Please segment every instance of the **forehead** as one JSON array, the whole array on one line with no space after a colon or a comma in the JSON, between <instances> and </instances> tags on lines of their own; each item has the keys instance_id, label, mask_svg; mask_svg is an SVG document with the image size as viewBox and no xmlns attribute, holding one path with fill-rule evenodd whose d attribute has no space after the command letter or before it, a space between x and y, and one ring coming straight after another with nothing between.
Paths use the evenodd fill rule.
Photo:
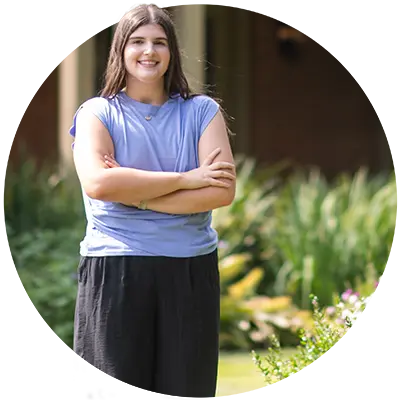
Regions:
<instances>
[{"instance_id":1,"label":"forehead","mask_svg":"<svg viewBox=\"0 0 400 400\"><path fill-rule=\"evenodd\" d=\"M166 34L164 30L160 25L156 24L148 24L140 27L133 32L130 36L131 37L148 37L167 38Z\"/></svg>"}]
</instances>

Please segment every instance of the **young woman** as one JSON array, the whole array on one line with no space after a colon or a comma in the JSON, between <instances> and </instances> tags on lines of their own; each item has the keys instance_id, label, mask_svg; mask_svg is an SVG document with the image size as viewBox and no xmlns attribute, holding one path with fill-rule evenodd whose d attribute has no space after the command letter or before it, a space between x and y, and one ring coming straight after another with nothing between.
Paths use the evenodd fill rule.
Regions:
<instances>
[{"instance_id":1,"label":"young woman","mask_svg":"<svg viewBox=\"0 0 400 400\"><path fill-rule=\"evenodd\" d=\"M134 386L163 394L192 397L211 397L215 396L218 355L219 305L219 281L216 232L211 228L211 210L232 203L235 192L235 170L224 118L217 103L210 97L192 94L182 70L179 48L173 24L167 13L154 5L142 5L133 9L122 18L116 29L107 66L105 87L100 96L87 101L77 110L70 133L74 136L74 161L81 184L87 219L86 235L81 244L81 259L78 269L79 282L75 320L74 350L84 359L107 374Z\"/></svg>"}]
</instances>

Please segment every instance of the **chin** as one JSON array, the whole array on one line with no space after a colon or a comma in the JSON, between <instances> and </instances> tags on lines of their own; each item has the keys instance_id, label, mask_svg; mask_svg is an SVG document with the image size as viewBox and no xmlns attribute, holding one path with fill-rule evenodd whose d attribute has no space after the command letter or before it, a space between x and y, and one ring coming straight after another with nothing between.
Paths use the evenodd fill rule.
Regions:
<instances>
[{"instance_id":1,"label":"chin","mask_svg":"<svg viewBox=\"0 0 400 400\"><path fill-rule=\"evenodd\" d=\"M140 71L134 70L136 71L128 71L129 76L132 80L147 84L152 84L157 83L164 80L164 75L166 75L159 72L161 71Z\"/></svg>"},{"instance_id":2,"label":"chin","mask_svg":"<svg viewBox=\"0 0 400 400\"><path fill-rule=\"evenodd\" d=\"M137 80L143 83L152 84L157 83L161 81L163 81L163 76L150 77L146 77L140 76L141 77L136 77Z\"/></svg>"},{"instance_id":3,"label":"chin","mask_svg":"<svg viewBox=\"0 0 400 400\"><path fill-rule=\"evenodd\" d=\"M139 77L146 78L150 78L155 77L153 78L158 78L162 76L160 72L158 71L141 71L136 74Z\"/></svg>"}]
</instances>

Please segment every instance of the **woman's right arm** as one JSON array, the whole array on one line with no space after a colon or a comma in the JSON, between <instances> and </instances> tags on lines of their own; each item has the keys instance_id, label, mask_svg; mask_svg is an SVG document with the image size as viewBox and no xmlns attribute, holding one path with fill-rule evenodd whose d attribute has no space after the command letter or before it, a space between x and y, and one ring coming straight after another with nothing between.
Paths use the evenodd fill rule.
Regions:
<instances>
[{"instance_id":1,"label":"woman's right arm","mask_svg":"<svg viewBox=\"0 0 400 400\"><path fill-rule=\"evenodd\" d=\"M109 169L104 168L104 154L114 154L114 146L108 130L98 118L86 109L82 107L76 119L76 131L74 149L74 159L76 170L84 191L89 197L100 200L128 203L139 201L148 196L155 197L173 192L180 189L184 183L180 174L174 173L153 172L129 168Z\"/></svg>"},{"instance_id":2,"label":"woman's right arm","mask_svg":"<svg viewBox=\"0 0 400 400\"><path fill-rule=\"evenodd\" d=\"M128 204L140 202L145 199L152 199L183 189L196 189L201 187L214 186L222 187L226 184L218 179L222 169L229 168L229 165L218 165L222 168L218 169L211 165L212 161L220 151L216 150L211 155L209 165L185 173L165 172L155 172L123 167L107 169L104 165L104 156L108 154L114 154L114 147L109 132L100 120L87 109L81 108L76 120L76 131L74 149L74 163L83 189L89 197L99 200L117 202Z\"/></svg>"}]
</instances>

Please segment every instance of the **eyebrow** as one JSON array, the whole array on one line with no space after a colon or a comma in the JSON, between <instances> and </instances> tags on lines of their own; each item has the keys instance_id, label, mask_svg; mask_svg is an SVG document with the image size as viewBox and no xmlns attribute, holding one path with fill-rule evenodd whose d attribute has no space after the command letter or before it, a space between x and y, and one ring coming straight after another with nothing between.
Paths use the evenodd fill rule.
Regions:
<instances>
[{"instance_id":1,"label":"eyebrow","mask_svg":"<svg viewBox=\"0 0 400 400\"><path fill-rule=\"evenodd\" d=\"M135 39L141 39L143 40L147 38L144 37L136 36L132 36L128 39L130 40ZM154 40L162 40L167 41L169 40L165 37L158 37L153 39Z\"/></svg>"}]
</instances>

